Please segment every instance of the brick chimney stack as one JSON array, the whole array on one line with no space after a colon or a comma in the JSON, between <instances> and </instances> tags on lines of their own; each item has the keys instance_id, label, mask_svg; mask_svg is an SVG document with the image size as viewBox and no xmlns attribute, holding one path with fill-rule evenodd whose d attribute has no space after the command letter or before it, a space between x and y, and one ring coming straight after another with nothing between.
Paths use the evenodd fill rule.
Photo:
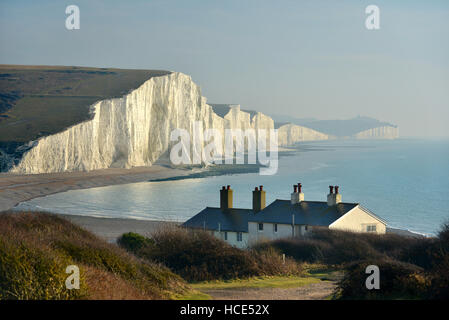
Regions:
<instances>
[{"instance_id":1,"label":"brick chimney stack","mask_svg":"<svg viewBox=\"0 0 449 320\"><path fill-rule=\"evenodd\" d=\"M302 202L300 201L304 201L304 193L302 193L302 184L300 183L297 184L292 186L294 189L292 194L291 195L291 203L292 205Z\"/></svg>"},{"instance_id":2,"label":"brick chimney stack","mask_svg":"<svg viewBox=\"0 0 449 320\"><path fill-rule=\"evenodd\" d=\"M220 191L220 209L223 211L233 208L233 191L230 187L230 185L226 186L228 187L222 186L222 188Z\"/></svg>"},{"instance_id":3,"label":"brick chimney stack","mask_svg":"<svg viewBox=\"0 0 449 320\"><path fill-rule=\"evenodd\" d=\"M342 197L340 193L339 195L339 186L329 186L330 192L327 196L327 200L328 206L333 206L341 202ZM335 193L334 191L335 188Z\"/></svg>"},{"instance_id":4,"label":"brick chimney stack","mask_svg":"<svg viewBox=\"0 0 449 320\"><path fill-rule=\"evenodd\" d=\"M266 191L264 190L262 185L260 185L258 189L258 187L255 187L255 189L253 192L253 209L254 213L260 212L262 210L266 207Z\"/></svg>"}]
</instances>

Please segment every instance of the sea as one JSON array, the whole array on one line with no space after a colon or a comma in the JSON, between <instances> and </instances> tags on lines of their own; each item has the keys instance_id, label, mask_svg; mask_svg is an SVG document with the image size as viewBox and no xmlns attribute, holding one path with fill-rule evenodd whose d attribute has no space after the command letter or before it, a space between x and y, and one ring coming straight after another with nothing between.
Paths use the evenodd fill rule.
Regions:
<instances>
[{"instance_id":1,"label":"sea","mask_svg":"<svg viewBox=\"0 0 449 320\"><path fill-rule=\"evenodd\" d=\"M427 235L436 235L444 222L449 222L449 140L427 139L397 139L395 140L341 140L301 143L296 150L280 154L278 172L274 175L265 176L258 173L246 173L200 177L176 180L153 181L69 191L31 200L17 205L16 210L36 210L67 214L114 218L129 218L146 220L185 221L206 207L219 207L219 189L224 185L230 185L234 192L234 208L251 208L253 187L263 185L266 192L267 205L276 199L289 199L294 184L302 183L305 200L325 201L331 185L339 185L342 201L359 203L387 221L389 226Z\"/></svg>"}]
</instances>

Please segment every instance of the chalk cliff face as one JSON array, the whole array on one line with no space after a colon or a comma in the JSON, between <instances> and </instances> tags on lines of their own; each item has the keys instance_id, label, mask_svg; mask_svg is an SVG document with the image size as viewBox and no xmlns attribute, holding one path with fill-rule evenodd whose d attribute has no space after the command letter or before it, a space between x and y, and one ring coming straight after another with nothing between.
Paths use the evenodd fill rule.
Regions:
<instances>
[{"instance_id":1,"label":"chalk cliff face","mask_svg":"<svg viewBox=\"0 0 449 320\"><path fill-rule=\"evenodd\" d=\"M316 131L312 129L293 124L286 124L278 128L278 141L279 145L283 145L285 146L292 145L298 142L305 141L322 140L326 140L331 139L329 135Z\"/></svg>"},{"instance_id":2,"label":"chalk cliff face","mask_svg":"<svg viewBox=\"0 0 449 320\"><path fill-rule=\"evenodd\" d=\"M204 131L211 128L219 130L223 134L224 129L274 129L273 119L259 112L252 117L249 113L241 111L237 104L223 118L214 113L212 108L201 95L200 87L193 82L190 76L180 73L172 73L168 75L151 78L139 87L121 98L100 101L92 106L93 119L71 127L62 132L39 139L30 150L26 151L18 164L10 170L16 173L42 173L72 171L85 171L115 167L126 168L137 166L151 166L160 156L168 151L173 144L170 140L170 133L177 128L185 129L193 138L195 123L201 122ZM299 141L328 139L328 136L313 130L294 125L284 125L279 130L279 145L288 145ZM204 135L202 130L199 134Z\"/></svg>"},{"instance_id":3,"label":"chalk cliff face","mask_svg":"<svg viewBox=\"0 0 449 320\"><path fill-rule=\"evenodd\" d=\"M374 128L363 131L361 131L353 136L357 139L397 139L399 136L399 130L397 127L389 126L383 126L381 127Z\"/></svg>"}]
</instances>

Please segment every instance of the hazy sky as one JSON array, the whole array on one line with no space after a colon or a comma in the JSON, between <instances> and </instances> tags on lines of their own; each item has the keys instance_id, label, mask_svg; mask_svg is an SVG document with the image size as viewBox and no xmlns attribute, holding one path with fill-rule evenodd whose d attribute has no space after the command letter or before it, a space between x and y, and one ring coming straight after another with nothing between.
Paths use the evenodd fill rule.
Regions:
<instances>
[{"instance_id":1,"label":"hazy sky","mask_svg":"<svg viewBox=\"0 0 449 320\"><path fill-rule=\"evenodd\" d=\"M190 75L202 88L204 96L212 103L239 103L242 107L267 113L324 119L342 119L361 115L370 116L399 125L401 136L449 136L449 1L360 1L316 1L211 0L103 1L47 1L1 0L0 5L0 64L34 64L156 69L179 71ZM81 29L69 31L65 27L65 7L72 4L80 6ZM365 25L365 7L375 3L380 9L380 30L366 30Z\"/></svg>"}]
</instances>

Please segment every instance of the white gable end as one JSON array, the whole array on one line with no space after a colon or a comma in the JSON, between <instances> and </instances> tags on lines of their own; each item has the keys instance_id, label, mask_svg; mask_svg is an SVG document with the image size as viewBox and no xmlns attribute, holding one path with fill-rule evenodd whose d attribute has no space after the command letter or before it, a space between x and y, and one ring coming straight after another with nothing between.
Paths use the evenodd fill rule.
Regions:
<instances>
[{"instance_id":1,"label":"white gable end","mask_svg":"<svg viewBox=\"0 0 449 320\"><path fill-rule=\"evenodd\" d=\"M330 230L331 229L356 232L370 232L375 233L382 234L386 233L386 222L371 214L369 212L359 205L358 205L328 226Z\"/></svg>"}]
</instances>

